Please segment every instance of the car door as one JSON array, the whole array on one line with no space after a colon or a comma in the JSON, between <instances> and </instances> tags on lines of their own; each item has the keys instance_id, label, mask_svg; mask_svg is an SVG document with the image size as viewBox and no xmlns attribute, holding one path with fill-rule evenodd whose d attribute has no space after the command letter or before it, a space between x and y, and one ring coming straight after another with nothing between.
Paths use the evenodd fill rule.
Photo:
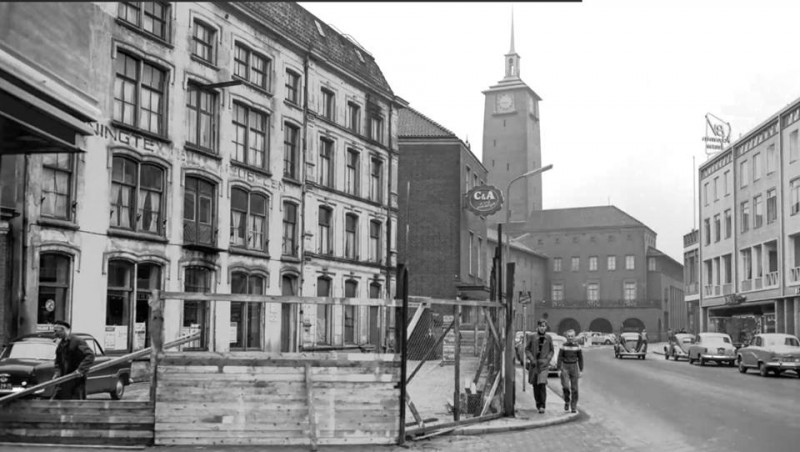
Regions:
<instances>
[{"instance_id":1,"label":"car door","mask_svg":"<svg viewBox=\"0 0 800 452\"><path fill-rule=\"evenodd\" d=\"M108 381L113 381L109 375L113 370L108 368L93 372L88 375L87 386L87 394L92 394L105 392L109 391L112 384ZM94 338L84 338L90 349L92 349L95 355L95 360L92 366L96 366L109 360L110 358L105 354L100 346Z\"/></svg>"},{"instance_id":2,"label":"car door","mask_svg":"<svg viewBox=\"0 0 800 452\"><path fill-rule=\"evenodd\" d=\"M689 358L691 359L695 359L695 357L699 357L700 351L702 348L703 343L702 342L702 337L698 335L696 340L694 344L689 348Z\"/></svg>"},{"instance_id":3,"label":"car door","mask_svg":"<svg viewBox=\"0 0 800 452\"><path fill-rule=\"evenodd\" d=\"M757 351L762 345L763 340L761 336L757 335L751 342L749 346L742 349L742 359L745 365L753 367L757 365L758 360Z\"/></svg>"}]
</instances>

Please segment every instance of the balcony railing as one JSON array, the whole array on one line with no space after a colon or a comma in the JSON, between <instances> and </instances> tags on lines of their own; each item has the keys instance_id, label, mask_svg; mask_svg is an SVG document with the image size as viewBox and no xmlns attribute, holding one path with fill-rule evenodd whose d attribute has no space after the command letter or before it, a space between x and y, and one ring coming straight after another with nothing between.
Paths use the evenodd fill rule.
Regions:
<instances>
[{"instance_id":1,"label":"balcony railing","mask_svg":"<svg viewBox=\"0 0 800 452\"><path fill-rule=\"evenodd\" d=\"M714 296L714 285L705 285L704 288L704 295L707 296Z\"/></svg>"},{"instance_id":2,"label":"balcony railing","mask_svg":"<svg viewBox=\"0 0 800 452\"><path fill-rule=\"evenodd\" d=\"M740 285L741 287L741 291L748 291L752 290L753 282L752 278L748 280L742 280Z\"/></svg>"},{"instance_id":3,"label":"balcony railing","mask_svg":"<svg viewBox=\"0 0 800 452\"><path fill-rule=\"evenodd\" d=\"M791 268L791 282L796 282L800 281L800 267L793 267L795 268Z\"/></svg>"},{"instance_id":4,"label":"balcony railing","mask_svg":"<svg viewBox=\"0 0 800 452\"><path fill-rule=\"evenodd\" d=\"M698 242L699 234L699 230L695 230L685 235L684 236L684 248L689 247L689 246L697 243Z\"/></svg>"},{"instance_id":5,"label":"balcony railing","mask_svg":"<svg viewBox=\"0 0 800 452\"><path fill-rule=\"evenodd\" d=\"M619 300L555 300L547 302L546 305L553 307L580 308L609 308L632 307L638 308L647 307L661 307L661 300L651 300L641 299L627 300L621 299Z\"/></svg>"},{"instance_id":6,"label":"balcony railing","mask_svg":"<svg viewBox=\"0 0 800 452\"><path fill-rule=\"evenodd\" d=\"M777 286L779 282L779 278L778 271L774 271L766 274L764 278L764 282L766 287L772 287Z\"/></svg>"},{"instance_id":7,"label":"balcony railing","mask_svg":"<svg viewBox=\"0 0 800 452\"><path fill-rule=\"evenodd\" d=\"M691 295L698 294L699 292L699 286L697 282L693 282L685 284L685 294L687 295Z\"/></svg>"}]
</instances>

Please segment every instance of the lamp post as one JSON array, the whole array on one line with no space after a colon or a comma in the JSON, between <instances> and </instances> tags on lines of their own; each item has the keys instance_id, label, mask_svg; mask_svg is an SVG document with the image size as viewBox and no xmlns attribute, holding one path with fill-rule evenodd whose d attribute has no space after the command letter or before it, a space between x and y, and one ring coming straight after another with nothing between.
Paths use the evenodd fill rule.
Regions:
<instances>
[{"instance_id":1,"label":"lamp post","mask_svg":"<svg viewBox=\"0 0 800 452\"><path fill-rule=\"evenodd\" d=\"M503 245L503 238L502 223L498 227L498 244L500 248L500 277L498 283L500 289L497 293L506 295L506 326L505 331L506 339L504 359L504 370L505 406L506 416L514 417L514 395L513 388L515 388L514 355L514 337L511 333L513 329L513 287L506 287L505 292L502 287L505 282L502 277L505 267L504 261L510 256L510 242L508 231L506 231L506 255L504 259L502 251ZM520 179L534 175L539 174L552 168L552 164L526 172L511 180L508 184L505 191L505 199L507 203L506 210L506 226L510 226L510 217L511 213L510 204L510 189L513 183ZM499 299L502 303L502 295Z\"/></svg>"}]
</instances>

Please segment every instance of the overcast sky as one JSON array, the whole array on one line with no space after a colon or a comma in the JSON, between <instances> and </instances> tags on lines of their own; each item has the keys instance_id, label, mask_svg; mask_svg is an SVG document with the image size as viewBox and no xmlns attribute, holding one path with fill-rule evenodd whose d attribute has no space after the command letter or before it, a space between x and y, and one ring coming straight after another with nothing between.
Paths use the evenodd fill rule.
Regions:
<instances>
[{"instance_id":1,"label":"overcast sky","mask_svg":"<svg viewBox=\"0 0 800 452\"><path fill-rule=\"evenodd\" d=\"M800 16L800 0L709 0L587 0L581 3L378 3L300 3L322 20L356 39L375 58L395 94L409 102L411 106L471 143L474 154L482 157L483 91L504 77L503 55L509 51L512 7L515 26L515 49L521 57L521 79L543 99L540 105L543 163L555 166L543 176L544 209L614 204L656 231L658 248L683 263L683 235L698 225L693 210L693 156L698 166L707 159L703 141L706 113L711 113L731 123L734 140L800 96L800 36L796 22Z\"/></svg>"}]
</instances>

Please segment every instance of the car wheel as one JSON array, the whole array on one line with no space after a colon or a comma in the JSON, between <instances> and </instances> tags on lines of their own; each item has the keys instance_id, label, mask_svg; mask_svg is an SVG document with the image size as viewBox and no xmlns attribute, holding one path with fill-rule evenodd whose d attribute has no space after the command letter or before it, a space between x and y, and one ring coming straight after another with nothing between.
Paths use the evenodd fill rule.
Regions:
<instances>
[{"instance_id":1,"label":"car wheel","mask_svg":"<svg viewBox=\"0 0 800 452\"><path fill-rule=\"evenodd\" d=\"M760 363L759 366L759 372L762 377L767 377L768 375L768 371L766 366L764 363Z\"/></svg>"},{"instance_id":2,"label":"car wheel","mask_svg":"<svg viewBox=\"0 0 800 452\"><path fill-rule=\"evenodd\" d=\"M603 343L606 345L611 345L611 341L609 340L607 340Z\"/></svg>"},{"instance_id":3,"label":"car wheel","mask_svg":"<svg viewBox=\"0 0 800 452\"><path fill-rule=\"evenodd\" d=\"M746 373L747 371L747 367L745 366L741 357L739 357L738 360L738 369L740 373Z\"/></svg>"},{"instance_id":4,"label":"car wheel","mask_svg":"<svg viewBox=\"0 0 800 452\"><path fill-rule=\"evenodd\" d=\"M114 390L108 392L113 400L119 400L123 397L125 390L125 383L121 375L117 380L115 384Z\"/></svg>"}]
</instances>

